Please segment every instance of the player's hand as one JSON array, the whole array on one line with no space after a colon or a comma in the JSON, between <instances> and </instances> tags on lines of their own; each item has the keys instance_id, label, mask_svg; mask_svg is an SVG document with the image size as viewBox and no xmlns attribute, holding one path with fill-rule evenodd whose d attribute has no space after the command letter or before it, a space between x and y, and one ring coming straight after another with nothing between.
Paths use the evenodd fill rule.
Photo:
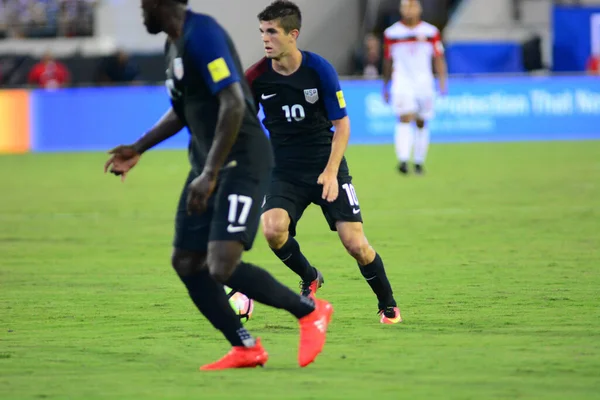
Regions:
<instances>
[{"instance_id":1,"label":"player's hand","mask_svg":"<svg viewBox=\"0 0 600 400\"><path fill-rule=\"evenodd\" d=\"M121 176L121 181L124 181L128 173L138 162L141 156L131 145L120 145L108 152L111 156L104 166L104 172L106 173L110 170L111 173L117 176Z\"/></svg>"},{"instance_id":2,"label":"player's hand","mask_svg":"<svg viewBox=\"0 0 600 400\"><path fill-rule=\"evenodd\" d=\"M201 214L206 210L208 204L208 200L214 191L216 186L216 175L203 172L200 176L196 177L190 184L188 188L187 207L187 211L189 215L194 213Z\"/></svg>"},{"instance_id":3,"label":"player's hand","mask_svg":"<svg viewBox=\"0 0 600 400\"><path fill-rule=\"evenodd\" d=\"M447 95L448 93L448 89L446 85L440 85L439 89L439 93L442 97Z\"/></svg>"},{"instance_id":4,"label":"player's hand","mask_svg":"<svg viewBox=\"0 0 600 400\"><path fill-rule=\"evenodd\" d=\"M390 100L390 92L388 90L384 90L383 93L383 98L385 102L389 104Z\"/></svg>"},{"instance_id":5,"label":"player's hand","mask_svg":"<svg viewBox=\"0 0 600 400\"><path fill-rule=\"evenodd\" d=\"M339 188L337 177L337 172L328 170L326 169L318 178L317 183L323 186L322 198L328 201L328 202L332 202L336 200L338 196Z\"/></svg>"}]
</instances>

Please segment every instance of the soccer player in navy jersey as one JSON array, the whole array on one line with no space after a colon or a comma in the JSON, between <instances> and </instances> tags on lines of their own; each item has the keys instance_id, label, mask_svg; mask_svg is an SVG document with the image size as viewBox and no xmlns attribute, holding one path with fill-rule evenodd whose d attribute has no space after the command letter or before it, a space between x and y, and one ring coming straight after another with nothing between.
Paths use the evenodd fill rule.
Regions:
<instances>
[{"instance_id":1,"label":"soccer player in navy jersey","mask_svg":"<svg viewBox=\"0 0 600 400\"><path fill-rule=\"evenodd\" d=\"M331 230L337 232L345 248L356 260L362 274L376 295L381 323L392 324L402 321L382 260L367 240L364 233L360 206L344 154L349 140L350 126L344 97L336 71L330 63L319 55L298 49L297 42L301 27L301 10L291 1L277 0L257 15L266 56L246 71L246 77L251 87L255 102L262 105L265 116L263 123L269 133L275 159L273 175L263 206L262 218L264 234L273 252L293 271L301 277L301 293L312 298L324 281L321 273L308 262L295 239L296 226L304 211L311 203L320 206Z\"/></svg>"},{"instance_id":2,"label":"soccer player in navy jersey","mask_svg":"<svg viewBox=\"0 0 600 400\"><path fill-rule=\"evenodd\" d=\"M187 0L141 0L145 26L150 34L167 33L165 52L167 75L166 83L172 106L157 124L132 145L122 145L110 151L112 155L104 168L124 178L137 163L144 152L187 127L190 132L189 158L191 167L180 198L175 220L175 234L172 264L198 309L223 334L234 348L217 362L203 366L202 370L254 367L267 363L268 355L258 339L253 338L230 307L223 285L228 286L264 304L286 310L298 318L300 326L299 364L303 367L311 363L323 348L327 328L333 311L331 305L323 300L312 300L295 293L277 281L265 270L241 260L243 252L250 249L259 226L261 203L269 183L273 162L271 147L258 121L250 90L243 76L243 70L235 47L226 31L210 16L187 10Z\"/></svg>"}]
</instances>

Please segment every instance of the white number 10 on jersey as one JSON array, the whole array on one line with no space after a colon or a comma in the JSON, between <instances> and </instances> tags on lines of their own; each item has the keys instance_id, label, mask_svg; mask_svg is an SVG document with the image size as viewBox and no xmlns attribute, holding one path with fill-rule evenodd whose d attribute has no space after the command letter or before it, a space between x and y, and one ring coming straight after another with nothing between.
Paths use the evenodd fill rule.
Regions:
<instances>
[{"instance_id":1,"label":"white number 10 on jersey","mask_svg":"<svg viewBox=\"0 0 600 400\"><path fill-rule=\"evenodd\" d=\"M357 195L355 189L353 185L348 183L346 183L342 185L342 187L345 191L347 195L349 202L352 207L357 206L359 206L359 203Z\"/></svg>"},{"instance_id":2,"label":"white number 10 on jersey","mask_svg":"<svg viewBox=\"0 0 600 400\"><path fill-rule=\"evenodd\" d=\"M297 104L290 107L290 106L286 105L282 107L285 113L286 118L288 122L292 122L292 117L296 122L302 121L305 117L305 111L302 105Z\"/></svg>"}]
</instances>

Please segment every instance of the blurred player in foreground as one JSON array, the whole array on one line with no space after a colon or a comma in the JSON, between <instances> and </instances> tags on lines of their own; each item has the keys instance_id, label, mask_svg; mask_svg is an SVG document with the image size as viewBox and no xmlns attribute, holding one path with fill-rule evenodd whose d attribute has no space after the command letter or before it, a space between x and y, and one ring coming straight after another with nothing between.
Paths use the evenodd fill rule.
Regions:
<instances>
[{"instance_id":1,"label":"blurred player in foreground","mask_svg":"<svg viewBox=\"0 0 600 400\"><path fill-rule=\"evenodd\" d=\"M444 95L447 91L447 70L443 46L438 29L434 26L421 20L422 9L419 0L400 0L400 11L403 18L384 31L384 85L383 94L386 101L390 102L399 119L395 132L395 144L397 157L399 161L399 171L404 174L409 173L408 165L413 151L415 173L422 174L429 146L429 132L426 122L434 117L435 89L435 81L432 69L432 61L439 79L439 92ZM416 133L413 137L413 121L417 125Z\"/></svg>"},{"instance_id":2,"label":"blurred player in foreground","mask_svg":"<svg viewBox=\"0 0 600 400\"><path fill-rule=\"evenodd\" d=\"M319 55L297 49L297 41L301 26L301 13L297 5L289 1L279 0L274 2L258 15L266 57L245 71L257 104L261 103L265 114L264 125L268 129L275 156L275 168L263 207L262 221L264 233L273 252L293 271L301 277L302 295L313 296L324 281L321 273L308 262L295 239L296 226L304 211L311 203L319 205L332 231L337 231L344 246L357 261L362 274L378 298L378 309L381 323L392 324L402 321L382 260L368 242L364 234L360 207L344 155L350 135L350 125L345 102L336 71L331 64Z\"/></svg>"},{"instance_id":3,"label":"blurred player in foreground","mask_svg":"<svg viewBox=\"0 0 600 400\"><path fill-rule=\"evenodd\" d=\"M132 145L122 145L110 151L112 155L104 167L124 179L144 152L177 133L187 126L191 133L189 152L191 168L177 208L172 263L198 309L231 343L233 349L217 362L203 366L202 370L254 367L266 364L268 356L258 339L254 339L241 323L229 304L223 284L267 305L286 310L298 318L300 326L299 365L305 366L312 362L324 346L326 332L333 310L328 301L305 298L279 283L265 270L240 260L243 252L251 248L259 225L261 203L268 185L273 163L271 148L256 116L256 110L235 48L228 34L212 17L187 10L187 0L141 0L146 30L153 35L164 31L168 36L165 48L167 75L166 83L172 106L157 124Z\"/></svg>"}]
</instances>

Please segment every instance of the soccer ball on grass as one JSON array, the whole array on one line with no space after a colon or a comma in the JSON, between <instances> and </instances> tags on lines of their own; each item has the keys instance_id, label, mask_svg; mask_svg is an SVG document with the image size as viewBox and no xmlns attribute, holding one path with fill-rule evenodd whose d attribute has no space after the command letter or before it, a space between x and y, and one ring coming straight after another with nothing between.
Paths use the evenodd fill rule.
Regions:
<instances>
[{"instance_id":1,"label":"soccer ball on grass","mask_svg":"<svg viewBox=\"0 0 600 400\"><path fill-rule=\"evenodd\" d=\"M242 293L225 286L224 288L229 300L230 305L239 317L242 322L248 321L251 317L253 312L254 306L254 301Z\"/></svg>"}]
</instances>

